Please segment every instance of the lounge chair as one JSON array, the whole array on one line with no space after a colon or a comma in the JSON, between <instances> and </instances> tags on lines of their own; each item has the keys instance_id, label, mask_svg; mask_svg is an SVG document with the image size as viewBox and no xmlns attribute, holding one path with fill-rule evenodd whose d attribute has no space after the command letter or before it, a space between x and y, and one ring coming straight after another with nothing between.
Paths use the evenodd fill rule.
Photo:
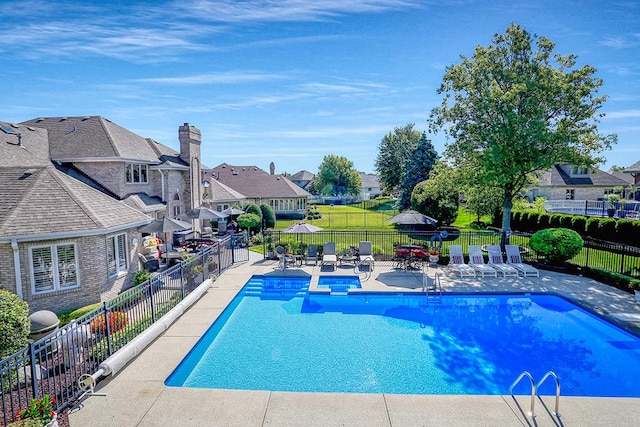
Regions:
<instances>
[{"instance_id":1,"label":"lounge chair","mask_svg":"<svg viewBox=\"0 0 640 427\"><path fill-rule=\"evenodd\" d=\"M321 266L328 265L332 265L335 270L337 263L336 245L335 242L325 242L323 246L323 254L322 259Z\"/></svg>"},{"instance_id":2,"label":"lounge chair","mask_svg":"<svg viewBox=\"0 0 640 427\"><path fill-rule=\"evenodd\" d=\"M504 263L503 260L502 251L499 245L488 245L487 248L489 259L488 264L503 274L503 277L512 276L518 277L518 271L511 265Z\"/></svg>"},{"instance_id":3,"label":"lounge chair","mask_svg":"<svg viewBox=\"0 0 640 427\"><path fill-rule=\"evenodd\" d=\"M470 277L475 277L476 273L474 269L468 265L464 263L464 259L462 250L462 246L458 245L450 245L449 250L450 258L449 267L455 269L459 273L461 277L469 276Z\"/></svg>"},{"instance_id":4,"label":"lounge chair","mask_svg":"<svg viewBox=\"0 0 640 427\"><path fill-rule=\"evenodd\" d=\"M497 277L497 270L489 265L485 263L481 248L479 245L468 245L469 255L469 265L483 278L487 276Z\"/></svg>"},{"instance_id":5,"label":"lounge chair","mask_svg":"<svg viewBox=\"0 0 640 427\"><path fill-rule=\"evenodd\" d=\"M362 266L367 265L371 271L372 269L373 271L375 262L372 252L372 243L368 241L360 241L359 244L359 259L360 257L359 264Z\"/></svg>"},{"instance_id":6,"label":"lounge chair","mask_svg":"<svg viewBox=\"0 0 640 427\"><path fill-rule=\"evenodd\" d=\"M304 258L306 264L310 261L315 261L315 265L319 264L318 263L319 258L316 244L309 244Z\"/></svg>"},{"instance_id":7,"label":"lounge chair","mask_svg":"<svg viewBox=\"0 0 640 427\"><path fill-rule=\"evenodd\" d=\"M520 253L519 245L505 245L505 248L507 256L507 260L508 264L512 266L522 273L524 277L539 277L539 271L534 267L528 264L523 263Z\"/></svg>"}]
</instances>

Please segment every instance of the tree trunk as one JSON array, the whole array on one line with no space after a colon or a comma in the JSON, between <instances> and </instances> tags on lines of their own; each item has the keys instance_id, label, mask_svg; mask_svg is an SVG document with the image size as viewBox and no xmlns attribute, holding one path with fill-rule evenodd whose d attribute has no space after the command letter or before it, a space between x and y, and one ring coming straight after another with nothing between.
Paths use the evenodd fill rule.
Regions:
<instances>
[{"instance_id":1,"label":"tree trunk","mask_svg":"<svg viewBox=\"0 0 640 427\"><path fill-rule=\"evenodd\" d=\"M505 197L502 216L502 235L501 244L503 251L505 245L509 244L510 237L511 231L510 227L512 207L513 207L513 196L510 192L505 192Z\"/></svg>"}]
</instances>

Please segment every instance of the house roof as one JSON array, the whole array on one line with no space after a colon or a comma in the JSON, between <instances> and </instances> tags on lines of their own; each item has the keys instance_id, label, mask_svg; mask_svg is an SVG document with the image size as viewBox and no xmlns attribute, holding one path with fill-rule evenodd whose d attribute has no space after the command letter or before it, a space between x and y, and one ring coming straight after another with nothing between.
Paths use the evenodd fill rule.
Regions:
<instances>
[{"instance_id":1,"label":"house roof","mask_svg":"<svg viewBox=\"0 0 640 427\"><path fill-rule=\"evenodd\" d=\"M83 235L102 234L142 225L151 221L150 217L59 171L53 166L36 168L14 167L0 167L0 239L14 238L40 240L51 238L67 237Z\"/></svg>"},{"instance_id":2,"label":"house roof","mask_svg":"<svg viewBox=\"0 0 640 427\"><path fill-rule=\"evenodd\" d=\"M640 173L640 160L629 167L625 169L624 168L624 172L629 173Z\"/></svg>"},{"instance_id":3,"label":"house roof","mask_svg":"<svg viewBox=\"0 0 640 427\"><path fill-rule=\"evenodd\" d=\"M223 163L211 169L212 176L220 182L238 192L242 194L247 198L288 197L308 197L309 193L281 175L272 175L257 166L236 166L225 163Z\"/></svg>"},{"instance_id":4,"label":"house roof","mask_svg":"<svg viewBox=\"0 0 640 427\"><path fill-rule=\"evenodd\" d=\"M372 174L361 173L360 175L362 180L362 187L371 188L380 188L379 178L378 175Z\"/></svg>"},{"instance_id":5,"label":"house roof","mask_svg":"<svg viewBox=\"0 0 640 427\"><path fill-rule=\"evenodd\" d=\"M620 172L607 172L614 176L624 181L627 185L629 184L633 184L634 182L634 178L630 173Z\"/></svg>"},{"instance_id":6,"label":"house roof","mask_svg":"<svg viewBox=\"0 0 640 427\"><path fill-rule=\"evenodd\" d=\"M306 170L302 170L298 172L291 176L290 180L294 182L297 181L310 181L314 179L315 175L312 173Z\"/></svg>"},{"instance_id":7,"label":"house roof","mask_svg":"<svg viewBox=\"0 0 640 427\"><path fill-rule=\"evenodd\" d=\"M539 186L605 186L610 187L621 186L625 186L629 183L597 168L586 176L579 176L573 177L568 174L562 169L561 165L556 165L552 168L542 173L539 178Z\"/></svg>"},{"instance_id":8,"label":"house roof","mask_svg":"<svg viewBox=\"0 0 640 427\"><path fill-rule=\"evenodd\" d=\"M245 199L244 195L229 187L225 185L221 182L214 179L210 181L209 193L210 191L212 198L211 202L231 202L240 200Z\"/></svg>"},{"instance_id":9,"label":"house roof","mask_svg":"<svg viewBox=\"0 0 640 427\"><path fill-rule=\"evenodd\" d=\"M126 198L122 199L124 203L133 208L145 213L149 213L166 210L166 204L158 197L154 197L150 196L145 193L137 193L128 195Z\"/></svg>"},{"instance_id":10,"label":"house roof","mask_svg":"<svg viewBox=\"0 0 640 427\"><path fill-rule=\"evenodd\" d=\"M47 129L49 134L50 150L51 160L76 161L90 159L119 159L152 163L159 163L158 156L144 138L100 116L81 116L77 117L50 117L33 119L22 123L32 126Z\"/></svg>"},{"instance_id":11,"label":"house roof","mask_svg":"<svg viewBox=\"0 0 640 427\"><path fill-rule=\"evenodd\" d=\"M47 132L46 130L22 124L13 124L6 122L0 122L0 166L41 167L51 165Z\"/></svg>"}]
</instances>

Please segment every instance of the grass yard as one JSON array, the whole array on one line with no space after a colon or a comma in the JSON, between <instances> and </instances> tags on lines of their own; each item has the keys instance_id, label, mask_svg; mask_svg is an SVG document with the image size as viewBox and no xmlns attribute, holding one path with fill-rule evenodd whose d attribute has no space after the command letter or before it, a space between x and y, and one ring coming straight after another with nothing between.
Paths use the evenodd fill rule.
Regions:
<instances>
[{"instance_id":1,"label":"grass yard","mask_svg":"<svg viewBox=\"0 0 640 427\"><path fill-rule=\"evenodd\" d=\"M369 230L394 230L394 225L385 220L395 215L396 211L383 211L364 209L359 207L338 205L336 206L318 205L317 208L322 215L322 219L312 220L305 220L305 222L312 224L327 230L352 230L356 229ZM280 230L299 221L297 220L278 220L276 226L276 230Z\"/></svg>"}]
</instances>

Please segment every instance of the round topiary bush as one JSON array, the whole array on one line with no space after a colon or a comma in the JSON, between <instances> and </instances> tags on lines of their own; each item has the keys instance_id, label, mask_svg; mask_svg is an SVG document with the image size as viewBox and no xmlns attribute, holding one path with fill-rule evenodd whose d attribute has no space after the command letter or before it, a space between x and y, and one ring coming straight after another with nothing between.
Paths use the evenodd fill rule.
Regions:
<instances>
[{"instance_id":1,"label":"round topiary bush","mask_svg":"<svg viewBox=\"0 0 640 427\"><path fill-rule=\"evenodd\" d=\"M0 360L26 347L29 343L29 337L31 325L29 318L29 311L28 304L22 300L15 294L7 290L0 289Z\"/></svg>"},{"instance_id":2,"label":"round topiary bush","mask_svg":"<svg viewBox=\"0 0 640 427\"><path fill-rule=\"evenodd\" d=\"M573 230L562 228L549 228L538 231L532 235L529 242L532 249L540 256L548 262L555 264L560 264L576 256L580 251L583 245L583 240L579 234Z\"/></svg>"}]
</instances>

